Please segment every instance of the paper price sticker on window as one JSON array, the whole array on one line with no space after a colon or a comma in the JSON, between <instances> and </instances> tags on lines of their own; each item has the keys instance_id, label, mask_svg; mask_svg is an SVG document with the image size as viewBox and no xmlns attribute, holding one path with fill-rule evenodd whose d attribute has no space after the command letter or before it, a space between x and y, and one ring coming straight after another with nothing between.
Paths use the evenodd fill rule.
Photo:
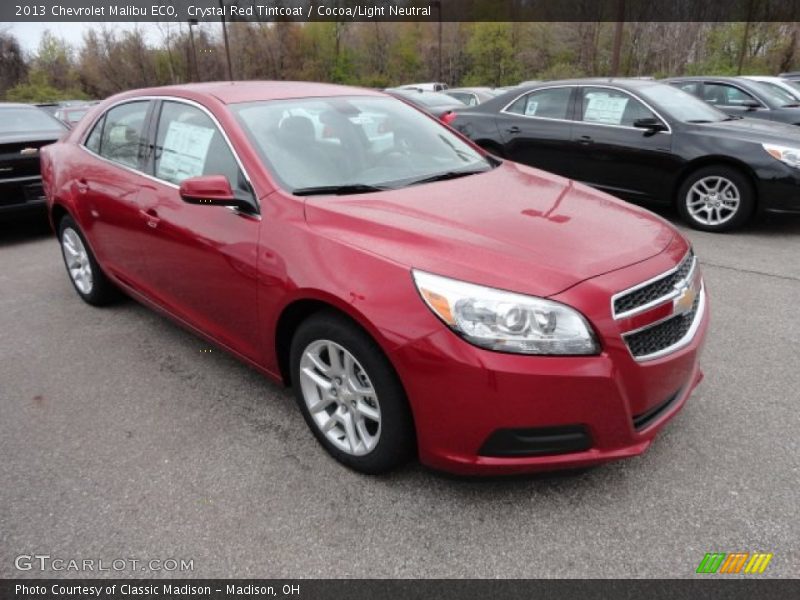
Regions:
<instances>
[{"instance_id":1,"label":"paper price sticker on window","mask_svg":"<svg viewBox=\"0 0 800 600\"><path fill-rule=\"evenodd\" d=\"M618 125L622 122L622 117L628 102L628 98L594 95L588 99L588 103L584 113L584 121L589 122Z\"/></svg>"},{"instance_id":2,"label":"paper price sticker on window","mask_svg":"<svg viewBox=\"0 0 800 600\"><path fill-rule=\"evenodd\" d=\"M163 145L159 163L157 176L178 183L188 178L202 175L209 148L214 132L212 128L205 127L179 122L172 122L169 126Z\"/></svg>"}]
</instances>

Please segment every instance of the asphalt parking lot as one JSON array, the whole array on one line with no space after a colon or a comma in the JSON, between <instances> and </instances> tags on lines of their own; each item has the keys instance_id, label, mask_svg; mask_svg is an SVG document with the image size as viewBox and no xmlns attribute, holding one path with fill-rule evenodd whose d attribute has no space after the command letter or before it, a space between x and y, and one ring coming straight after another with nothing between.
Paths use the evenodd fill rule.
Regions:
<instances>
[{"instance_id":1,"label":"asphalt parking lot","mask_svg":"<svg viewBox=\"0 0 800 600\"><path fill-rule=\"evenodd\" d=\"M687 405L644 456L576 474L485 480L448 478L414 464L383 478L369 478L344 469L319 448L295 407L291 395L221 351L203 352L209 345L131 300L103 310L81 303L67 279L55 239L37 222L10 222L0 226L0 577L37 576L41 573L15 571L14 558L21 554L43 554L68 559L192 559L194 572L122 572L132 576L253 577L691 577L706 552L764 551L775 554L764 576L796 577L800 572L800 442L800 318L800 218L771 217L733 235L688 233L703 264L712 305L712 329L702 362L707 376Z\"/></svg>"}]
</instances>

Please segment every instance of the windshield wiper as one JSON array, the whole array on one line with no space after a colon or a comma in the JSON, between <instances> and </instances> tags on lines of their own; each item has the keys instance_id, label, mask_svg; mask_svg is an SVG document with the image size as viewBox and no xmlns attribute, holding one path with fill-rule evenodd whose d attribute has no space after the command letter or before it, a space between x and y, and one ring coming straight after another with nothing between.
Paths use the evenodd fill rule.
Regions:
<instances>
[{"instance_id":1,"label":"windshield wiper","mask_svg":"<svg viewBox=\"0 0 800 600\"><path fill-rule=\"evenodd\" d=\"M731 115L724 119L722 120L724 121L741 120L745 117L739 116L735 116Z\"/></svg>"},{"instance_id":2,"label":"windshield wiper","mask_svg":"<svg viewBox=\"0 0 800 600\"><path fill-rule=\"evenodd\" d=\"M781 106L783 107L800 107L800 103L791 103L789 104L785 104Z\"/></svg>"},{"instance_id":3,"label":"windshield wiper","mask_svg":"<svg viewBox=\"0 0 800 600\"><path fill-rule=\"evenodd\" d=\"M698 124L704 124L711 123L714 121L702 119L694 119L692 120L688 120L687 123Z\"/></svg>"},{"instance_id":4,"label":"windshield wiper","mask_svg":"<svg viewBox=\"0 0 800 600\"><path fill-rule=\"evenodd\" d=\"M459 178L463 177L487 172L489 169L475 169L473 170L449 171L429 176L408 182L408 185L414 185L435 182Z\"/></svg>"},{"instance_id":5,"label":"windshield wiper","mask_svg":"<svg viewBox=\"0 0 800 600\"><path fill-rule=\"evenodd\" d=\"M323 186L299 188L292 191L292 195L299 196L328 195L348 195L384 191L391 188L359 183L352 184Z\"/></svg>"}]
</instances>

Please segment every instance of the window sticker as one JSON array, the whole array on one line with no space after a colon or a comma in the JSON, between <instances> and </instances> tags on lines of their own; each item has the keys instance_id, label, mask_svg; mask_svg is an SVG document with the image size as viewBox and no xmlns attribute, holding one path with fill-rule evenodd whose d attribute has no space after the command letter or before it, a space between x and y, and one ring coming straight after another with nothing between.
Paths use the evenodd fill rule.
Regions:
<instances>
[{"instance_id":1,"label":"window sticker","mask_svg":"<svg viewBox=\"0 0 800 600\"><path fill-rule=\"evenodd\" d=\"M629 99L624 97L611 97L603 95L593 95L588 98L588 103L585 110L583 121L589 122L618 125L622 122L622 117Z\"/></svg>"},{"instance_id":2,"label":"window sticker","mask_svg":"<svg viewBox=\"0 0 800 600\"><path fill-rule=\"evenodd\" d=\"M200 126L174 121L169 126L162 148L162 153L158 164L157 177L174 182L180 182L188 178L202 175L209 148L214 132L213 128Z\"/></svg>"},{"instance_id":3,"label":"window sticker","mask_svg":"<svg viewBox=\"0 0 800 600\"><path fill-rule=\"evenodd\" d=\"M529 99L525 109L525 116L532 116L536 115L537 110L538 106L538 101Z\"/></svg>"}]
</instances>

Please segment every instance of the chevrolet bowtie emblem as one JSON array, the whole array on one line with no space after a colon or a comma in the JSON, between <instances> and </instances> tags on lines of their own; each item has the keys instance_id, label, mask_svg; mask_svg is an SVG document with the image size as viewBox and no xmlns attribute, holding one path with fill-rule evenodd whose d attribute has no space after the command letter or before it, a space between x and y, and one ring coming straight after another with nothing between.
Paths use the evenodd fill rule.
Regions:
<instances>
[{"instance_id":1,"label":"chevrolet bowtie emblem","mask_svg":"<svg viewBox=\"0 0 800 600\"><path fill-rule=\"evenodd\" d=\"M681 289L677 298L673 302L673 313L676 315L681 315L691 311L698 293L693 283L692 285L687 285Z\"/></svg>"},{"instance_id":2,"label":"chevrolet bowtie emblem","mask_svg":"<svg viewBox=\"0 0 800 600\"><path fill-rule=\"evenodd\" d=\"M28 156L38 154L39 151L38 148L32 147L27 147L20 150L20 154L24 156Z\"/></svg>"}]
</instances>

